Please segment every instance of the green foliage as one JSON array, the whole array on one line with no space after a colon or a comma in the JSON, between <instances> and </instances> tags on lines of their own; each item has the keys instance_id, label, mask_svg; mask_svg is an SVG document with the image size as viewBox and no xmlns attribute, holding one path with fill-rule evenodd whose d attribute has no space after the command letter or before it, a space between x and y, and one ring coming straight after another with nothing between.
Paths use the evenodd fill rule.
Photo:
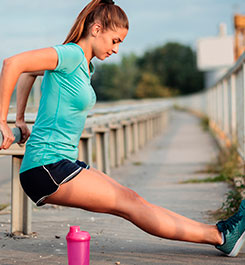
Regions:
<instances>
[{"instance_id":1,"label":"green foliage","mask_svg":"<svg viewBox=\"0 0 245 265\"><path fill-rule=\"evenodd\" d=\"M211 162L208 168L210 172L215 172L219 174L224 176L227 180L228 181L233 182L235 177L239 175L241 170L241 166L239 162L239 154L238 154L236 145L231 145L229 148L225 149L221 149L217 158L217 161L212 164Z\"/></svg>"},{"instance_id":2,"label":"green foliage","mask_svg":"<svg viewBox=\"0 0 245 265\"><path fill-rule=\"evenodd\" d=\"M237 151L237 147L235 144L225 149L221 149L217 157L217 160L209 164L206 169L199 172L200 173L215 173L219 175L213 177L209 177L202 179L190 179L186 181L180 182L185 184L188 183L196 183L219 182L226 182L231 185L231 189L226 195L226 197L220 209L211 213L216 220L221 219L225 219L233 215L237 211L242 200L245 195L245 175L241 175L240 173L242 170L242 166L239 160L239 155ZM209 121L203 116L202 124L205 129L208 125Z\"/></svg>"},{"instance_id":3,"label":"green foliage","mask_svg":"<svg viewBox=\"0 0 245 265\"><path fill-rule=\"evenodd\" d=\"M138 74L138 69L136 63L137 57L133 54L128 55L130 56L124 56L119 66L120 69L119 74L116 81L117 85L121 92L121 98L125 99L134 98L135 96L135 91L136 81Z\"/></svg>"},{"instance_id":4,"label":"green foliage","mask_svg":"<svg viewBox=\"0 0 245 265\"><path fill-rule=\"evenodd\" d=\"M104 63L96 66L96 71L93 77L92 82L96 92L98 100L102 101L135 98L150 98L174 96L180 94L187 94L199 91L203 88L203 74L198 71L196 65L196 54L190 47L177 43L168 43L163 46L157 47L154 49L146 51L144 55L136 57L138 56L132 54L123 57L119 64L112 64Z\"/></svg>"},{"instance_id":5,"label":"green foliage","mask_svg":"<svg viewBox=\"0 0 245 265\"><path fill-rule=\"evenodd\" d=\"M120 97L120 92L118 88L116 86L116 81L115 77L120 74L119 73L119 69L118 65L114 64L102 64L98 67L96 67L96 71L93 78L92 84L96 91L97 98L102 101L119 99Z\"/></svg>"},{"instance_id":6,"label":"green foliage","mask_svg":"<svg viewBox=\"0 0 245 265\"><path fill-rule=\"evenodd\" d=\"M202 117L201 118L200 123L202 128L204 131L208 131L209 129L209 117L205 116L204 116Z\"/></svg>"},{"instance_id":7,"label":"green foliage","mask_svg":"<svg viewBox=\"0 0 245 265\"><path fill-rule=\"evenodd\" d=\"M138 63L139 67L141 71L145 71L153 73L158 76L162 86L170 87L169 88L180 91L180 94L188 94L193 93L199 91L203 88L203 75L197 70L196 61L196 55L189 46L187 46L177 43L168 43L165 45L157 48L151 51L146 52L143 57L139 58Z\"/></svg>"},{"instance_id":8,"label":"green foliage","mask_svg":"<svg viewBox=\"0 0 245 265\"><path fill-rule=\"evenodd\" d=\"M240 205L243 198L241 194L241 189L245 190L244 189L245 187L244 185L239 188L234 188L227 193L226 194L225 202L223 203L221 208L212 213L216 220L227 219L238 211Z\"/></svg>"},{"instance_id":9,"label":"green foliage","mask_svg":"<svg viewBox=\"0 0 245 265\"><path fill-rule=\"evenodd\" d=\"M142 164L142 162L138 161L134 162L133 161L133 165L137 166L141 166Z\"/></svg>"},{"instance_id":10,"label":"green foliage","mask_svg":"<svg viewBox=\"0 0 245 265\"><path fill-rule=\"evenodd\" d=\"M1 211L8 207L10 205L8 204L0 204L0 211Z\"/></svg>"},{"instance_id":11,"label":"green foliage","mask_svg":"<svg viewBox=\"0 0 245 265\"><path fill-rule=\"evenodd\" d=\"M228 179L223 175L219 175L215 177L209 177L202 179L191 179L181 182L182 184L195 183L207 183L220 182L224 182Z\"/></svg>"},{"instance_id":12,"label":"green foliage","mask_svg":"<svg viewBox=\"0 0 245 265\"><path fill-rule=\"evenodd\" d=\"M224 218L229 217L231 216L238 211L240 205L242 200L242 197L240 191L236 189L229 191L226 195L226 199L222 206L222 211Z\"/></svg>"},{"instance_id":13,"label":"green foliage","mask_svg":"<svg viewBox=\"0 0 245 265\"><path fill-rule=\"evenodd\" d=\"M137 77L138 71L136 64L136 56L132 54L131 55L123 57L122 61L118 64L110 64L104 63L96 66L96 71L94 75L92 80L92 84L95 89L98 100L103 101L124 99L135 98L135 89L136 83L135 81Z\"/></svg>"},{"instance_id":14,"label":"green foliage","mask_svg":"<svg viewBox=\"0 0 245 265\"><path fill-rule=\"evenodd\" d=\"M136 98L152 98L163 97L167 97L171 96L171 93L168 88L162 86L158 77L158 76L153 74L149 72L143 72L140 76L136 89Z\"/></svg>"}]
</instances>

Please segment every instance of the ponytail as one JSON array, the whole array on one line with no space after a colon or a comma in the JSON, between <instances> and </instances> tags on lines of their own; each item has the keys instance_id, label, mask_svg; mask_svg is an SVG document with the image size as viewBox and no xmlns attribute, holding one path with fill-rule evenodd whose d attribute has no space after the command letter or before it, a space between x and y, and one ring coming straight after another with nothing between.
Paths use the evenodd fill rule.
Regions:
<instances>
[{"instance_id":1,"label":"ponytail","mask_svg":"<svg viewBox=\"0 0 245 265\"><path fill-rule=\"evenodd\" d=\"M70 31L63 44L72 42L77 44L81 38L87 36L89 31L90 26L96 21L100 22L104 30L109 29L107 28L114 29L118 27L129 29L129 24L127 16L123 10L119 6L115 5L113 1L107 0L108 1L102 0L92 0L80 13Z\"/></svg>"},{"instance_id":2,"label":"ponytail","mask_svg":"<svg viewBox=\"0 0 245 265\"><path fill-rule=\"evenodd\" d=\"M63 44L65 44L71 42L77 43L81 38L83 32L85 20L89 13L90 13L100 4L101 0L93 0L81 11L76 20L70 31Z\"/></svg>"}]
</instances>

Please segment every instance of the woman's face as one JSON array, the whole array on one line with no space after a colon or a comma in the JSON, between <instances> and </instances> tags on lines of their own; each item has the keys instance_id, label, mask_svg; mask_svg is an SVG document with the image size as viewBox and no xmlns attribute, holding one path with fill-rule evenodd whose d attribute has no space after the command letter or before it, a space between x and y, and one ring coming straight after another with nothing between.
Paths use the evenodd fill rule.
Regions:
<instances>
[{"instance_id":1,"label":"woman's face","mask_svg":"<svg viewBox=\"0 0 245 265\"><path fill-rule=\"evenodd\" d=\"M92 46L93 52L93 56L97 57L98 59L103 60L105 59L114 53L117 54L119 49L119 45L125 38L128 32L128 30L124 28L116 28L118 29L114 30L109 29L103 32L100 28L95 36L94 41Z\"/></svg>"}]
</instances>

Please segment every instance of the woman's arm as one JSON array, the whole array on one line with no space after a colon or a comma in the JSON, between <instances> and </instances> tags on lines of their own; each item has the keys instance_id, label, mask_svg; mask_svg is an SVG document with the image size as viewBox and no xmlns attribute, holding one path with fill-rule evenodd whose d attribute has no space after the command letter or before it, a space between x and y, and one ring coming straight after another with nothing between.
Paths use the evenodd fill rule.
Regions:
<instances>
[{"instance_id":1,"label":"woman's arm","mask_svg":"<svg viewBox=\"0 0 245 265\"><path fill-rule=\"evenodd\" d=\"M15 125L21 129L22 134L22 138L20 142L21 143L25 143L27 139L28 139L30 135L30 131L26 124L24 119L24 115L27 103L28 98L33 85L36 79L36 77L44 74L44 71L37 71L39 72L26 73L22 73L19 78L18 80L17 87L17 108L16 119L16 123Z\"/></svg>"},{"instance_id":2,"label":"woman's arm","mask_svg":"<svg viewBox=\"0 0 245 265\"><path fill-rule=\"evenodd\" d=\"M17 86L17 106L16 121L24 121L24 115L27 103L28 98L33 85L38 75L43 75L43 70L42 72L22 73L19 78Z\"/></svg>"},{"instance_id":3,"label":"woman's arm","mask_svg":"<svg viewBox=\"0 0 245 265\"><path fill-rule=\"evenodd\" d=\"M0 149L6 149L10 146L13 141L13 137L12 133L10 129L7 125L7 117L11 96L13 92L18 79L21 74L31 72L48 70L52 70L56 68L58 61L58 56L54 48L46 48L42 49L25 52L14 56L4 60L4 61L0 77L0 129L3 133L4 139L2 146L0 146Z\"/></svg>"}]
</instances>

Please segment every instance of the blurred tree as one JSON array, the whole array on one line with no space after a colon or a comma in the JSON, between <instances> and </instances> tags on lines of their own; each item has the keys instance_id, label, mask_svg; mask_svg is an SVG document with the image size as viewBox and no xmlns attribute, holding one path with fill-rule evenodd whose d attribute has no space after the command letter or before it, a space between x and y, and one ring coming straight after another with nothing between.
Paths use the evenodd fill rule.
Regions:
<instances>
[{"instance_id":1,"label":"blurred tree","mask_svg":"<svg viewBox=\"0 0 245 265\"><path fill-rule=\"evenodd\" d=\"M168 88L162 86L158 77L158 76L149 72L143 72L140 77L136 88L136 98L150 98L163 97L167 97L171 96L171 90L170 92Z\"/></svg>"},{"instance_id":2,"label":"blurred tree","mask_svg":"<svg viewBox=\"0 0 245 265\"><path fill-rule=\"evenodd\" d=\"M171 89L178 90L182 94L188 94L196 92L201 90L204 86L203 74L197 70L196 61L196 55L194 51L188 46L183 45L178 43L168 43L161 47L158 47L150 51L147 51L142 57L138 59L138 66L141 71L147 71L156 74L159 78L161 85L169 87Z\"/></svg>"},{"instance_id":3,"label":"blurred tree","mask_svg":"<svg viewBox=\"0 0 245 265\"><path fill-rule=\"evenodd\" d=\"M116 64L112 64L102 63L104 64L97 65L96 68L95 74L93 75L92 82L92 86L94 87L96 94L98 102L99 101L115 100L120 99L120 91L119 91L115 80L116 80L119 75L119 66Z\"/></svg>"},{"instance_id":4,"label":"blurred tree","mask_svg":"<svg viewBox=\"0 0 245 265\"><path fill-rule=\"evenodd\" d=\"M96 71L92 80L92 84L94 87L99 101L126 99L130 98L163 97L175 96L177 94L188 94L200 91L204 88L203 74L197 70L196 61L196 54L190 47L177 43L168 43L164 45L147 51L140 58L133 54L126 56L124 56L119 64L101 64L96 66Z\"/></svg>"},{"instance_id":5,"label":"blurred tree","mask_svg":"<svg viewBox=\"0 0 245 265\"><path fill-rule=\"evenodd\" d=\"M105 63L97 65L95 73L92 80L92 84L96 92L97 98L100 101L114 100L134 98L135 96L136 76L137 78L138 69L136 63L138 58L133 54L127 55L129 56L124 56L119 64L109 64Z\"/></svg>"},{"instance_id":6,"label":"blurred tree","mask_svg":"<svg viewBox=\"0 0 245 265\"><path fill-rule=\"evenodd\" d=\"M119 65L119 74L115 80L116 84L120 91L121 97L123 99L135 98L135 88L138 74L137 59L136 55L132 54L131 54L127 56L123 56L121 63Z\"/></svg>"}]
</instances>

